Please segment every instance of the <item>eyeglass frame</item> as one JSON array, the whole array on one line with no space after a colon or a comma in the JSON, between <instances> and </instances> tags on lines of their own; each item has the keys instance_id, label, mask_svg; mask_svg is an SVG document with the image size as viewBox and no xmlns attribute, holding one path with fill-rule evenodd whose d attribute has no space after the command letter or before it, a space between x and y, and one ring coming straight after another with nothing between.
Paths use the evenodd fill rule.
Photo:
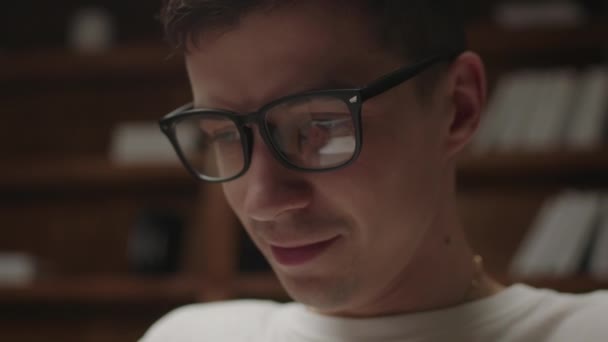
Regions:
<instances>
[{"instance_id":1,"label":"eyeglass frame","mask_svg":"<svg viewBox=\"0 0 608 342\"><path fill-rule=\"evenodd\" d=\"M463 52L439 54L410 65L401 68L382 76L365 86L357 88L333 89L309 91L292 94L279 98L268 103L251 113L239 113L227 110L206 108L194 108L191 102L172 111L159 120L160 129L167 137L182 163L191 174L199 180L215 183L227 182L238 178L245 174L250 168L253 150L253 132L249 124L256 124L261 137L275 158L286 168L299 171L313 173L328 172L347 167L356 161L360 154L363 145L362 122L362 108L365 101L381 94L415 77L438 62L451 60ZM348 106L353 121L354 135L356 140L355 149L351 158L340 165L320 169L304 168L293 164L282 153L268 130L265 117L269 109L293 99L319 96L340 99ZM181 120L206 114L222 116L233 121L238 130L241 137L241 145L243 149L243 169L235 175L227 178L213 177L204 175L197 171L186 158L177 138L175 127Z\"/></svg>"}]
</instances>

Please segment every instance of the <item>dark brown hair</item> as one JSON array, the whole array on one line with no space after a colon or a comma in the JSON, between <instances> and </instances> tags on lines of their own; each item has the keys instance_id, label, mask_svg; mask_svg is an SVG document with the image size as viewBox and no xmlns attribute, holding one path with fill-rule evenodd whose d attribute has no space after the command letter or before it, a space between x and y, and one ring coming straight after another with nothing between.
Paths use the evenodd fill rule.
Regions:
<instances>
[{"instance_id":1,"label":"dark brown hair","mask_svg":"<svg viewBox=\"0 0 608 342\"><path fill-rule=\"evenodd\" d=\"M325 1L339 1L348 6L364 6L364 10L370 14L370 28L379 33L378 39L389 48L405 56L413 58L422 58L433 54L463 50L467 46L460 9L465 5L460 1L446 0L327 0ZM167 39L172 46L178 49L185 49L189 39L206 30L221 28L227 29L238 24L241 17L255 10L271 10L293 3L298 0L163 0L161 18Z\"/></svg>"}]
</instances>

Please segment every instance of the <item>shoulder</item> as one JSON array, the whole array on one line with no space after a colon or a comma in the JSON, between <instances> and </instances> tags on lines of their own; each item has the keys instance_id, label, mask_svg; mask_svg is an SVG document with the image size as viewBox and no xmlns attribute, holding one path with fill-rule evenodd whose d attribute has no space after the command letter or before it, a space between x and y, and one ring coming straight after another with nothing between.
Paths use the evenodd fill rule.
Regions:
<instances>
[{"instance_id":1,"label":"shoulder","mask_svg":"<svg viewBox=\"0 0 608 342\"><path fill-rule=\"evenodd\" d=\"M251 336L263 328L274 311L281 307L281 304L269 301L244 300L202 304L195 304L182 307L170 312L154 324L148 331L140 342L181 341L219 340L226 341L239 341L241 337Z\"/></svg>"}]
</instances>

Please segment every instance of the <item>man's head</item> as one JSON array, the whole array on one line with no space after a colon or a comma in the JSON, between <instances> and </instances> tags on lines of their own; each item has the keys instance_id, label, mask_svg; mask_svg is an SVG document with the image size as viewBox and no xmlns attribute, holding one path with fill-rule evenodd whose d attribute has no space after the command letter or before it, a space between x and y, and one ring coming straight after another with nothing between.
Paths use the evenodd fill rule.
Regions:
<instances>
[{"instance_id":1,"label":"man's head","mask_svg":"<svg viewBox=\"0 0 608 342\"><path fill-rule=\"evenodd\" d=\"M325 173L309 173L285 168L254 129L251 165L245 175L224 184L225 195L251 237L269 261L289 293L297 300L327 313L357 315L386 313L415 302L411 294L422 289L418 278L431 271L423 269L429 260L457 255L464 246L450 246L444 241L458 241L452 200L454 155L465 145L475 130L485 95L485 82L481 63L475 54L464 53L454 60L366 101L362 111L362 148L360 156L348 167ZM223 109L240 113L250 113L279 98L292 94L331 87L352 88L368 84L384 74L427 57L464 48L462 24L450 15L452 1L253 1L169 0L163 13L169 38L187 51L186 62L193 90L195 107Z\"/></svg>"}]
</instances>

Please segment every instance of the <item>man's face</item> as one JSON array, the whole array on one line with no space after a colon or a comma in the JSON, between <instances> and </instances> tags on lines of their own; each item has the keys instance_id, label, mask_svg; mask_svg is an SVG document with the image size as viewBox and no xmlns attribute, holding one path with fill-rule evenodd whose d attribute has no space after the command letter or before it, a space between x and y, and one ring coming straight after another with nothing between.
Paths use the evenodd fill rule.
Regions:
<instances>
[{"instance_id":1,"label":"man's face","mask_svg":"<svg viewBox=\"0 0 608 342\"><path fill-rule=\"evenodd\" d=\"M305 173L284 168L272 155L256 131L251 167L242 178L223 184L225 195L254 242L269 261L287 291L298 301L328 312L357 312L406 283L411 260L420 253L421 243L426 233L433 231L437 208L445 198L445 155L442 141L449 125L442 114L442 101L422 102L411 81L366 102L363 108L363 147L359 159L349 167L327 173ZM217 108L246 113L282 96L314 89L361 86L405 64L404 60L377 44L365 17L359 13L327 8L315 1L264 13L253 13L246 16L238 26L224 32L205 34L187 56L187 63L197 107Z\"/></svg>"}]
</instances>

